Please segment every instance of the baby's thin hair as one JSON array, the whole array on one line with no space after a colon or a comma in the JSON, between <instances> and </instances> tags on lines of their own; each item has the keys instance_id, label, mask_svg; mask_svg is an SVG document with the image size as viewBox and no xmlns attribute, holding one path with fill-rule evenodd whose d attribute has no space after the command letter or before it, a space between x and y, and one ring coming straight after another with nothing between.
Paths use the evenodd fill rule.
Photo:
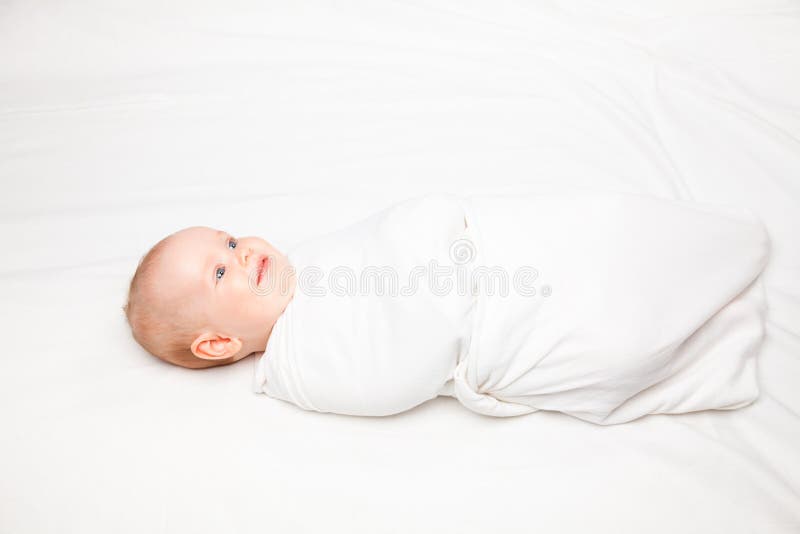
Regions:
<instances>
[{"instance_id":1,"label":"baby's thin hair","mask_svg":"<svg viewBox=\"0 0 800 534\"><path fill-rule=\"evenodd\" d=\"M213 362L209 362L198 358L193 354L190 347L197 334L197 329L181 311L184 307L177 303L165 302L163 296L159 294L155 281L167 245L172 234L155 244L140 260L129 286L127 301L122 307L134 338L147 352L167 362L184 367L199 368L214 366Z\"/></svg>"}]
</instances>

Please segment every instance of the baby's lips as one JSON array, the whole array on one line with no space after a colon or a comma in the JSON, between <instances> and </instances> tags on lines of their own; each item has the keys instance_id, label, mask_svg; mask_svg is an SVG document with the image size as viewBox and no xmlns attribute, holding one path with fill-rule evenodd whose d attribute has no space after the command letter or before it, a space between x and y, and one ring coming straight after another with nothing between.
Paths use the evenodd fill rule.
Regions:
<instances>
[{"instance_id":1,"label":"baby's lips","mask_svg":"<svg viewBox=\"0 0 800 534\"><path fill-rule=\"evenodd\" d=\"M254 281L258 281L260 277L260 270L263 257L259 256L252 262L252 266L249 272L250 279Z\"/></svg>"},{"instance_id":2,"label":"baby's lips","mask_svg":"<svg viewBox=\"0 0 800 534\"><path fill-rule=\"evenodd\" d=\"M259 258L256 264L256 279L257 285L260 285L263 275L266 271L267 266L268 262L268 256L263 255L259 257Z\"/></svg>"}]
</instances>

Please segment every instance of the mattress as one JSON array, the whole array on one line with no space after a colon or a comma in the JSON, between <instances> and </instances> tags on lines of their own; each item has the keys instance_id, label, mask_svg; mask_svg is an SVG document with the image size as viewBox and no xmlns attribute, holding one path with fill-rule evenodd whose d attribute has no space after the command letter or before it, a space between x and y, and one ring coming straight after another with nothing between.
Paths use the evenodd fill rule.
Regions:
<instances>
[{"instance_id":1,"label":"mattress","mask_svg":"<svg viewBox=\"0 0 800 534\"><path fill-rule=\"evenodd\" d=\"M534 532L800 532L800 151L800 6L785 0L610 2L301 1L297 2L135 2L79 0L67 4L40 1L0 3L0 223L4 244L0 283L5 355L0 358L0 532ZM746 409L652 416L606 428L548 411L504 420L481 416L442 396L399 416L364 418L311 413L251 391L254 358L202 372L173 367L146 354L131 338L121 307L137 260L160 238L184 226L208 225L239 235L260 235L280 248L344 226L396 201L426 193L537 192L567 187L619 191L747 207L763 219L772 239L772 257L763 277L768 301L767 335L759 363L760 398Z\"/></svg>"}]
</instances>

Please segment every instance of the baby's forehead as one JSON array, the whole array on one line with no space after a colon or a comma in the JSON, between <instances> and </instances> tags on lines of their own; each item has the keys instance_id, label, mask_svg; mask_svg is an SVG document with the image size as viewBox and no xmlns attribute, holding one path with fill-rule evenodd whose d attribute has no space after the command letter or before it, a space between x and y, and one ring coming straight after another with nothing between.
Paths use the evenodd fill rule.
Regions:
<instances>
[{"instance_id":1,"label":"baby's forehead","mask_svg":"<svg viewBox=\"0 0 800 534\"><path fill-rule=\"evenodd\" d=\"M212 239L225 233L224 231L219 229L205 226L194 226L185 228L173 234L170 238L172 240L182 241L195 240Z\"/></svg>"},{"instance_id":2,"label":"baby's forehead","mask_svg":"<svg viewBox=\"0 0 800 534\"><path fill-rule=\"evenodd\" d=\"M163 254L166 256L173 256L176 254L185 254L189 252L196 252L214 247L217 243L221 243L225 235L228 235L224 231L208 227L190 227L179 231L169 236L164 240L163 247Z\"/></svg>"},{"instance_id":3,"label":"baby's forehead","mask_svg":"<svg viewBox=\"0 0 800 534\"><path fill-rule=\"evenodd\" d=\"M206 227L189 227L173 234L164 240L161 252L156 259L155 269L158 274L157 278L163 282L161 290L166 290L165 284L170 288L169 294L179 289L182 294L191 287L190 281L201 279L206 261L210 252L214 250L217 242L221 244L226 232L214 228ZM196 288L192 292L200 289Z\"/></svg>"}]
</instances>

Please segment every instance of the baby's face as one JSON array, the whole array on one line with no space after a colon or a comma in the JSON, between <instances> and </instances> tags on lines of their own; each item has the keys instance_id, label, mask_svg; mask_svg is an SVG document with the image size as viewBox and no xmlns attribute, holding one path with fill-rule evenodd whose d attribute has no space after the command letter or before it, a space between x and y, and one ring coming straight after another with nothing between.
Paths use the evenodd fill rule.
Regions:
<instances>
[{"instance_id":1,"label":"baby's face","mask_svg":"<svg viewBox=\"0 0 800 534\"><path fill-rule=\"evenodd\" d=\"M260 237L234 237L223 231L205 227L192 227L180 231L173 235L162 259L164 263L163 276L159 278L159 290L173 302L180 302L183 306L192 307L188 311L205 324L210 333L240 339L243 345L239 358L256 351L264 351L270 330L293 296L294 280L288 258Z\"/></svg>"}]
</instances>

